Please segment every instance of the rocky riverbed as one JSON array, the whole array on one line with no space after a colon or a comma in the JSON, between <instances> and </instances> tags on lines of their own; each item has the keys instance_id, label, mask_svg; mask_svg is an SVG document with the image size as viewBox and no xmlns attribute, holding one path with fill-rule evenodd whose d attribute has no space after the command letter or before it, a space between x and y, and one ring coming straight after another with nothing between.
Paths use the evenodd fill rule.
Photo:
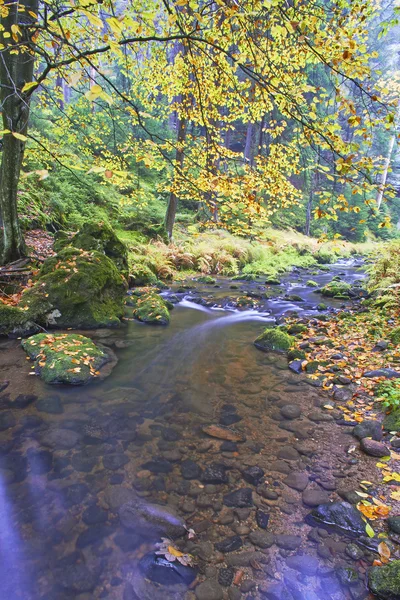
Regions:
<instances>
[{"instance_id":1,"label":"rocky riverbed","mask_svg":"<svg viewBox=\"0 0 400 600\"><path fill-rule=\"evenodd\" d=\"M368 597L367 574L376 559L381 538L367 536L365 523L356 507L362 481L378 482L377 460L360 450L351 424L339 418L335 410L326 409L328 397L303 376L289 372L286 357L257 350L252 343L266 325L288 310L321 312L321 297L307 283L313 276L321 287L339 273L351 284L363 278L357 266L337 265L331 273L299 271L285 277L281 288L274 287L275 300L260 298L255 306L233 306L239 296L253 299L255 293L266 293L263 282L216 281L217 288L197 282L193 291L177 286L167 294L177 296L169 327L159 328L129 321L124 329L83 332L116 352L120 361L106 381L86 387L48 386L34 376L18 340L1 340L2 387L0 398L0 490L1 506L0 585L1 597L18 600L116 599L259 600L356 600ZM393 511L391 524L373 528L387 532L392 558L397 556L400 527ZM330 311L348 300L324 299ZM210 311L210 306L240 309L236 312ZM380 594L385 583L378 582Z\"/></svg>"}]
</instances>

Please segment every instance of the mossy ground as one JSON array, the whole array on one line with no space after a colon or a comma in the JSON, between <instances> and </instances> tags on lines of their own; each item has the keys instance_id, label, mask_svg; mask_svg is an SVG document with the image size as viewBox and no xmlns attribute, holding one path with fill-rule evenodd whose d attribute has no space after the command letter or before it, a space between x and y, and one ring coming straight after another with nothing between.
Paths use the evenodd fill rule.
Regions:
<instances>
[{"instance_id":1,"label":"mossy ground","mask_svg":"<svg viewBox=\"0 0 400 600\"><path fill-rule=\"evenodd\" d=\"M42 333L33 336L23 341L22 346L30 358L35 361L35 372L48 384L61 384L84 385L99 375L98 369L107 362L108 358L107 354L93 343L89 338L76 334L46 334Z\"/></svg>"}]
</instances>

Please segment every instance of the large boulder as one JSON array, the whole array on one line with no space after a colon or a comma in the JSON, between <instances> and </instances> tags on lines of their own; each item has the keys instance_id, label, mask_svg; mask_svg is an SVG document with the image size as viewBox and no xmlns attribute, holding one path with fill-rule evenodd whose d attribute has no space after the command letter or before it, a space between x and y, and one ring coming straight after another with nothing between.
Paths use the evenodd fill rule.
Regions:
<instances>
[{"instance_id":1,"label":"large boulder","mask_svg":"<svg viewBox=\"0 0 400 600\"><path fill-rule=\"evenodd\" d=\"M395 410L394 410L388 415L385 418L383 422L383 428L388 431L396 431L396 432L400 431L400 408L399 408Z\"/></svg>"},{"instance_id":2,"label":"large boulder","mask_svg":"<svg viewBox=\"0 0 400 600\"><path fill-rule=\"evenodd\" d=\"M133 317L147 324L166 325L170 322L170 317L168 308L173 306L168 303L158 294L153 290L149 289L145 293L131 296L129 304L133 306Z\"/></svg>"},{"instance_id":3,"label":"large boulder","mask_svg":"<svg viewBox=\"0 0 400 600\"><path fill-rule=\"evenodd\" d=\"M119 510L119 514L120 520L123 526L128 529L144 535L148 538L158 539L163 536L174 539L184 536L186 532L185 522L176 514L172 508L154 504L142 502L138 499L134 499L122 505Z\"/></svg>"},{"instance_id":4,"label":"large boulder","mask_svg":"<svg viewBox=\"0 0 400 600\"><path fill-rule=\"evenodd\" d=\"M33 336L23 341L22 346L31 359L35 361L35 372L48 384L61 384L84 385L100 375L99 369L105 364L112 360L112 355L94 344L89 338L75 334L57 334L53 335L41 333Z\"/></svg>"},{"instance_id":5,"label":"large boulder","mask_svg":"<svg viewBox=\"0 0 400 600\"><path fill-rule=\"evenodd\" d=\"M27 319L42 325L50 325L62 328L93 328L114 326L119 324L119 319L124 315L124 300L127 286L125 278L118 270L113 261L104 254L97 251L86 251L71 247L67 247L55 256L47 259L43 265L36 283L23 294L19 306L26 314Z\"/></svg>"},{"instance_id":6,"label":"large boulder","mask_svg":"<svg viewBox=\"0 0 400 600\"><path fill-rule=\"evenodd\" d=\"M267 328L254 342L255 346L261 350L267 352L271 351L280 352L288 352L294 342L294 338L284 331L278 327L279 328Z\"/></svg>"},{"instance_id":7,"label":"large boulder","mask_svg":"<svg viewBox=\"0 0 400 600\"><path fill-rule=\"evenodd\" d=\"M128 274L128 256L127 249L124 243L120 241L110 226L105 223L88 222L72 237L59 235L56 244L56 252L67 246L70 246L87 251L96 251L103 254L112 260L119 271L127 278Z\"/></svg>"},{"instance_id":8,"label":"large boulder","mask_svg":"<svg viewBox=\"0 0 400 600\"><path fill-rule=\"evenodd\" d=\"M322 295L328 297L349 297L351 288L350 284L340 281L335 281L333 280L325 286L320 290Z\"/></svg>"},{"instance_id":9,"label":"large boulder","mask_svg":"<svg viewBox=\"0 0 400 600\"><path fill-rule=\"evenodd\" d=\"M368 586L370 591L378 598L384 600L398 600L400 597L400 560L395 560L388 564L370 568L368 575Z\"/></svg>"},{"instance_id":10,"label":"large boulder","mask_svg":"<svg viewBox=\"0 0 400 600\"><path fill-rule=\"evenodd\" d=\"M28 311L17 306L13 306L5 304L0 301L0 335L11 335L16 337L30 333L34 333L39 330L39 328L35 321L35 317Z\"/></svg>"}]
</instances>

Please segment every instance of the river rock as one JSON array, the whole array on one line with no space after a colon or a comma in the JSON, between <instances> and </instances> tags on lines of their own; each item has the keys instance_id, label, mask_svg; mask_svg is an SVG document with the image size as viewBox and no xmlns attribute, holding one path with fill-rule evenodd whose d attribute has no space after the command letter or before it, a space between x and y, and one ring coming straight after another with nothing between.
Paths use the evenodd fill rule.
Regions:
<instances>
[{"instance_id":1,"label":"river rock","mask_svg":"<svg viewBox=\"0 0 400 600\"><path fill-rule=\"evenodd\" d=\"M400 516L398 516L388 517L387 522L388 526L390 530L391 531L397 534L400 534Z\"/></svg>"},{"instance_id":2,"label":"river rock","mask_svg":"<svg viewBox=\"0 0 400 600\"><path fill-rule=\"evenodd\" d=\"M368 577L368 586L370 591L380 599L385 600L399 600L400 580L400 560L395 560L388 564L383 566L369 568Z\"/></svg>"},{"instance_id":3,"label":"river rock","mask_svg":"<svg viewBox=\"0 0 400 600\"><path fill-rule=\"evenodd\" d=\"M269 521L270 516L269 513L267 513L261 510L257 510L256 515L256 521L258 526L262 529L267 529Z\"/></svg>"},{"instance_id":4,"label":"river rock","mask_svg":"<svg viewBox=\"0 0 400 600\"><path fill-rule=\"evenodd\" d=\"M235 535L237 536L232 536L225 539L215 544L215 549L220 552L225 553L231 552L237 550L242 547L243 543L239 535Z\"/></svg>"},{"instance_id":5,"label":"river rock","mask_svg":"<svg viewBox=\"0 0 400 600\"><path fill-rule=\"evenodd\" d=\"M301 544L301 537L295 535L287 534L281 534L276 536L276 544L281 548L292 551L297 549Z\"/></svg>"},{"instance_id":6,"label":"river rock","mask_svg":"<svg viewBox=\"0 0 400 600\"><path fill-rule=\"evenodd\" d=\"M201 479L202 482L210 484L221 484L228 483L228 478L226 472L227 467L221 463L212 463L206 467L202 476Z\"/></svg>"},{"instance_id":7,"label":"river rock","mask_svg":"<svg viewBox=\"0 0 400 600\"><path fill-rule=\"evenodd\" d=\"M104 498L105 502L111 510L115 510L120 508L124 504L128 503L136 499L135 493L130 489L124 487L120 485L114 485L109 488L105 491Z\"/></svg>"},{"instance_id":8,"label":"river rock","mask_svg":"<svg viewBox=\"0 0 400 600\"><path fill-rule=\"evenodd\" d=\"M354 536L364 535L365 531L365 523L362 518L361 513L352 505L346 502L331 502L333 503L321 504L310 513L307 518L307 522L313 525L320 525Z\"/></svg>"},{"instance_id":9,"label":"river rock","mask_svg":"<svg viewBox=\"0 0 400 600\"><path fill-rule=\"evenodd\" d=\"M381 425L378 421L372 420L365 420L355 426L352 432L355 437L360 440L364 438L372 438L372 440L380 441L382 438L382 429Z\"/></svg>"},{"instance_id":10,"label":"river rock","mask_svg":"<svg viewBox=\"0 0 400 600\"><path fill-rule=\"evenodd\" d=\"M183 478L187 480L198 479L200 478L202 472L200 467L193 460L187 459L182 462L181 467L181 474Z\"/></svg>"},{"instance_id":11,"label":"river rock","mask_svg":"<svg viewBox=\"0 0 400 600\"><path fill-rule=\"evenodd\" d=\"M284 406L280 409L280 411L281 415L286 419L292 420L293 419L299 418L301 414L301 410L299 406L295 405L291 405L289 404Z\"/></svg>"},{"instance_id":12,"label":"river rock","mask_svg":"<svg viewBox=\"0 0 400 600\"><path fill-rule=\"evenodd\" d=\"M317 488L303 490L302 499L304 504L309 507L316 507L322 504L329 502L329 494L325 491Z\"/></svg>"},{"instance_id":13,"label":"river rock","mask_svg":"<svg viewBox=\"0 0 400 600\"><path fill-rule=\"evenodd\" d=\"M253 466L246 468L243 472L243 477L245 481L253 485L257 486L260 482L264 475L264 470L262 469L258 466Z\"/></svg>"},{"instance_id":14,"label":"river rock","mask_svg":"<svg viewBox=\"0 0 400 600\"><path fill-rule=\"evenodd\" d=\"M185 566L177 561L172 562L167 560L164 556L158 555L153 552L150 552L142 557L138 564L139 569L148 580L164 585L169 585L184 584L188 586L193 582L196 577L197 573L196 569L190 566Z\"/></svg>"},{"instance_id":15,"label":"river rock","mask_svg":"<svg viewBox=\"0 0 400 600\"><path fill-rule=\"evenodd\" d=\"M211 425L202 427L202 431L208 435L219 439L234 442L242 442L246 441L245 436L240 432L231 428L226 427L217 425Z\"/></svg>"},{"instance_id":16,"label":"river rock","mask_svg":"<svg viewBox=\"0 0 400 600\"><path fill-rule=\"evenodd\" d=\"M119 515L121 522L127 529L131 529L138 533L142 532L156 538L163 536L173 539L181 537L186 534L186 528L184 522L171 508L155 504L148 504L142 503L138 500L134 500L122 505L119 510Z\"/></svg>"},{"instance_id":17,"label":"river rock","mask_svg":"<svg viewBox=\"0 0 400 600\"><path fill-rule=\"evenodd\" d=\"M41 444L52 448L69 449L75 446L79 439L79 435L74 431L67 429L58 429L50 430L42 435L41 440Z\"/></svg>"},{"instance_id":18,"label":"river rock","mask_svg":"<svg viewBox=\"0 0 400 600\"><path fill-rule=\"evenodd\" d=\"M394 378L399 378L400 376L400 372L389 368L381 368L383 369L372 370L364 373L363 375L364 377L373 378L379 377Z\"/></svg>"},{"instance_id":19,"label":"river rock","mask_svg":"<svg viewBox=\"0 0 400 600\"><path fill-rule=\"evenodd\" d=\"M299 572L304 575L311 576L315 575L319 566L319 560L313 556L307 555L295 555L289 557L286 561L287 566Z\"/></svg>"},{"instance_id":20,"label":"river rock","mask_svg":"<svg viewBox=\"0 0 400 600\"><path fill-rule=\"evenodd\" d=\"M243 552L232 554L227 555L225 559L227 564L234 567L248 566L255 561L255 562L263 564L269 562L269 557L265 554L259 551L243 551Z\"/></svg>"},{"instance_id":21,"label":"river rock","mask_svg":"<svg viewBox=\"0 0 400 600\"><path fill-rule=\"evenodd\" d=\"M57 583L63 588L69 591L79 594L86 592L90 592L96 586L97 580L97 576L82 563L75 564L67 564L54 570L54 576Z\"/></svg>"},{"instance_id":22,"label":"river rock","mask_svg":"<svg viewBox=\"0 0 400 600\"><path fill-rule=\"evenodd\" d=\"M6 411L1 414L0 415L0 431L4 431L15 426L16 422L15 418L12 412L10 411Z\"/></svg>"},{"instance_id":23,"label":"river rock","mask_svg":"<svg viewBox=\"0 0 400 600\"><path fill-rule=\"evenodd\" d=\"M252 490L249 488L241 488L231 492L227 494L223 497L223 503L229 507L240 508L253 507Z\"/></svg>"},{"instance_id":24,"label":"river rock","mask_svg":"<svg viewBox=\"0 0 400 600\"><path fill-rule=\"evenodd\" d=\"M378 457L390 456L390 450L386 446L386 445L378 441L372 439L366 438L362 438L360 445L361 449L367 454L371 456Z\"/></svg>"},{"instance_id":25,"label":"river rock","mask_svg":"<svg viewBox=\"0 0 400 600\"><path fill-rule=\"evenodd\" d=\"M223 590L218 581L214 580L206 580L198 585L195 589L195 595L198 600L222 600L223 596Z\"/></svg>"},{"instance_id":26,"label":"river rock","mask_svg":"<svg viewBox=\"0 0 400 600\"><path fill-rule=\"evenodd\" d=\"M309 480L307 473L303 472L291 472L284 481L287 486L291 488L299 491L303 491L307 487Z\"/></svg>"},{"instance_id":27,"label":"river rock","mask_svg":"<svg viewBox=\"0 0 400 600\"><path fill-rule=\"evenodd\" d=\"M251 532L249 536L250 541L256 546L265 549L271 547L275 543L275 539L273 534L265 531L256 530Z\"/></svg>"},{"instance_id":28,"label":"river rock","mask_svg":"<svg viewBox=\"0 0 400 600\"><path fill-rule=\"evenodd\" d=\"M104 468L111 470L117 470L129 462L129 458L124 454L120 453L121 454L108 454L104 455L102 460Z\"/></svg>"}]
</instances>

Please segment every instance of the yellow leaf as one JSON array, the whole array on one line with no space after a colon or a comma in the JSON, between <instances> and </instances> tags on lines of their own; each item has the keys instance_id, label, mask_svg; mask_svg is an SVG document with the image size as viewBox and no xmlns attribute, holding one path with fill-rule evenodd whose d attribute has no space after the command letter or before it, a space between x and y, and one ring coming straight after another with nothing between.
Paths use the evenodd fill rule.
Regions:
<instances>
[{"instance_id":1,"label":"yellow leaf","mask_svg":"<svg viewBox=\"0 0 400 600\"><path fill-rule=\"evenodd\" d=\"M20 133L16 132L12 132L12 136L21 141L25 142L27 141L27 137L24 135Z\"/></svg>"}]
</instances>

